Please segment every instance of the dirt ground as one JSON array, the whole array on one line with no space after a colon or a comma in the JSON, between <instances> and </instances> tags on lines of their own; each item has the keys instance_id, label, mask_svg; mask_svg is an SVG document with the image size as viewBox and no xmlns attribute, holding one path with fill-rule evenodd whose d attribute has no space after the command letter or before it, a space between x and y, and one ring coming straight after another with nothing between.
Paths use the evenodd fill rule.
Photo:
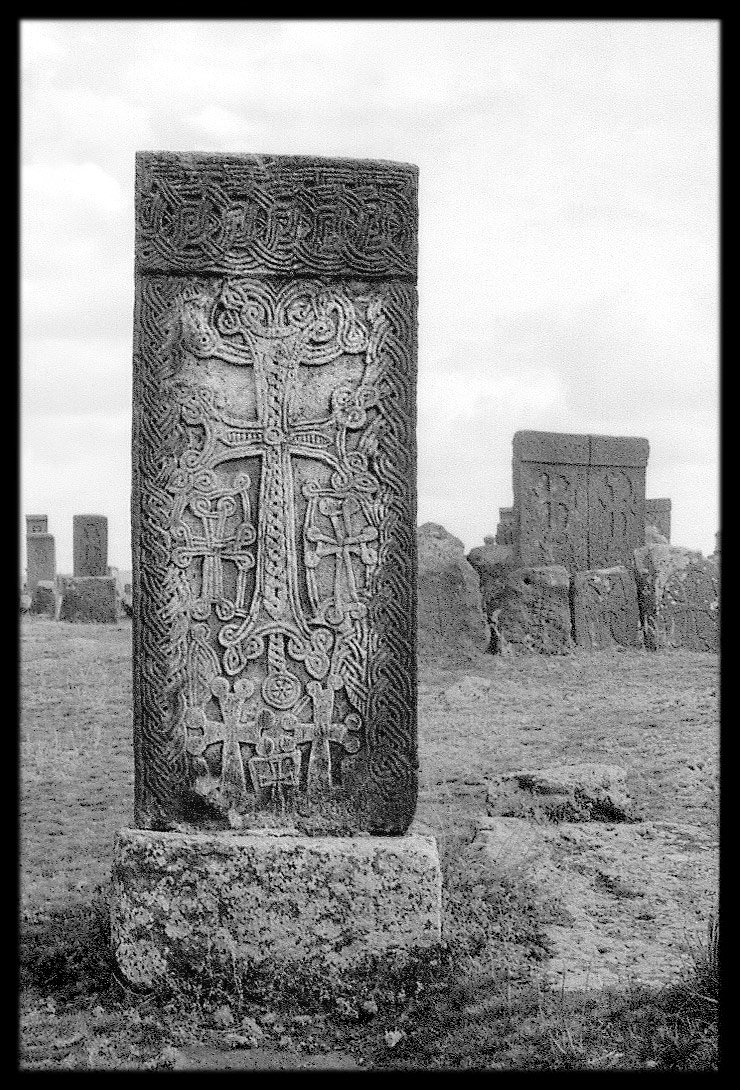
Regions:
<instances>
[{"instance_id":1,"label":"dirt ground","mask_svg":"<svg viewBox=\"0 0 740 1090\"><path fill-rule=\"evenodd\" d=\"M512 658L479 654L420 663L418 696L420 788L415 828L434 833L443 852L447 838L461 834L486 850L500 850L500 832L486 802L490 785L501 774L571 762L600 762L623 766L640 821L632 825L589 824L529 829L538 839L535 853L529 840L510 860L511 866L526 863L556 907L552 924L556 953L546 970L554 980L570 972L573 987L625 981L635 966L663 981L688 954L685 937L704 927L717 891L718 791L718 656L677 650L656 652L620 651ZM66 625L43 618L23 617L21 627L20 896L21 926L41 934L75 912L109 876L114 833L133 820L133 763L131 716L131 625ZM463 678L480 678L475 699L455 690Z\"/></svg>"}]
</instances>

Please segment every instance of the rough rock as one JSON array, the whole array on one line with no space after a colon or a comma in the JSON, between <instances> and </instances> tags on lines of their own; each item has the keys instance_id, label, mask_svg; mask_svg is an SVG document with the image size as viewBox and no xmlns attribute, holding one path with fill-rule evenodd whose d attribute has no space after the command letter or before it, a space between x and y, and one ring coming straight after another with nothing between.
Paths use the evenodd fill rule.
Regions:
<instances>
[{"instance_id":1,"label":"rough rock","mask_svg":"<svg viewBox=\"0 0 740 1090\"><path fill-rule=\"evenodd\" d=\"M489 812L500 814L515 814L538 811L551 819L587 821L591 820L630 821L637 817L635 808L626 787L626 772L621 766L599 763L574 763L518 772L501 776L488 790Z\"/></svg>"},{"instance_id":2,"label":"rough rock","mask_svg":"<svg viewBox=\"0 0 740 1090\"><path fill-rule=\"evenodd\" d=\"M645 529L645 544L669 544L668 540L653 524L646 524Z\"/></svg>"},{"instance_id":3,"label":"rough rock","mask_svg":"<svg viewBox=\"0 0 740 1090\"><path fill-rule=\"evenodd\" d=\"M417 601L418 641L421 652L470 651L486 651L489 643L489 630L484 616L478 577L465 556L463 543L439 524L427 523L417 529L418 559Z\"/></svg>"},{"instance_id":4,"label":"rough rock","mask_svg":"<svg viewBox=\"0 0 740 1090\"><path fill-rule=\"evenodd\" d=\"M635 550L635 565L639 606L646 647L651 650L680 647L698 651L717 651L719 642L719 566L711 559L702 557L701 553L676 546L653 544Z\"/></svg>"},{"instance_id":5,"label":"rough rock","mask_svg":"<svg viewBox=\"0 0 740 1090\"><path fill-rule=\"evenodd\" d=\"M178 965L187 964L191 971L219 965L231 975L235 963L243 966L315 960L326 973L339 971L371 954L422 946L439 940L441 932L441 875L435 839L422 836L376 837L309 837L286 834L186 833L122 829L115 838L111 904L112 949L122 972L132 984L150 987L178 977Z\"/></svg>"},{"instance_id":6,"label":"rough rock","mask_svg":"<svg viewBox=\"0 0 740 1090\"><path fill-rule=\"evenodd\" d=\"M490 651L496 653L531 652L545 654L566 654L573 649L570 602L570 576L563 566L517 567L510 553L500 546L485 546L471 551L471 561L480 574L485 611L491 628Z\"/></svg>"}]
</instances>

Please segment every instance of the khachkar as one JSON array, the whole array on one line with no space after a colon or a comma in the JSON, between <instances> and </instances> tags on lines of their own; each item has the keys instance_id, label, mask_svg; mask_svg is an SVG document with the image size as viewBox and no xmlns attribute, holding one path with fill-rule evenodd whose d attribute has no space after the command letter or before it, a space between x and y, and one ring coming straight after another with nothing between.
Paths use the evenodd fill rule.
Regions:
<instances>
[{"instance_id":1,"label":"khachkar","mask_svg":"<svg viewBox=\"0 0 740 1090\"><path fill-rule=\"evenodd\" d=\"M26 587L28 595L32 596L39 582L54 583L56 575L55 539L53 535L48 532L48 515L26 515L26 544L27 564Z\"/></svg>"},{"instance_id":2,"label":"khachkar","mask_svg":"<svg viewBox=\"0 0 740 1090\"><path fill-rule=\"evenodd\" d=\"M73 577L103 577L108 575L107 565L108 543L108 519L101 515L74 515L73 520Z\"/></svg>"},{"instance_id":3,"label":"khachkar","mask_svg":"<svg viewBox=\"0 0 740 1090\"><path fill-rule=\"evenodd\" d=\"M132 521L135 778L135 820L139 830L163 830L164 844L178 854L194 836L204 867L214 837L242 852L273 853L265 867L281 868L271 827L282 826L281 852L311 853L311 866L328 878L336 852L394 852L396 879L399 845L414 852L415 935L438 935L439 872L433 841L423 837L386 838L407 832L415 810L417 782L415 623L415 442L417 167L396 163L292 157L140 153L137 158ZM118 875L151 834L131 830L118 855ZM404 913L385 893L389 936ZM242 914L236 928L242 950L252 949ZM327 895L311 879L317 913ZM293 908L303 915L305 892Z\"/></svg>"},{"instance_id":4,"label":"khachkar","mask_svg":"<svg viewBox=\"0 0 740 1090\"><path fill-rule=\"evenodd\" d=\"M563 565L571 573L633 563L633 552L645 541L645 473L649 450L648 440L640 438L522 431L515 433L513 466L516 536L519 562L524 565Z\"/></svg>"}]
</instances>

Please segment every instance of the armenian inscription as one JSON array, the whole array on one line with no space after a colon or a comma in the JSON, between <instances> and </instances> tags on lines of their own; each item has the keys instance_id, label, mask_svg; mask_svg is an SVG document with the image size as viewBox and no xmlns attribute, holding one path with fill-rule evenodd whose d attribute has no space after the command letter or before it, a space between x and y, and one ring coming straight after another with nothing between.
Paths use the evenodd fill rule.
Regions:
<instances>
[{"instance_id":1,"label":"armenian inscription","mask_svg":"<svg viewBox=\"0 0 740 1090\"><path fill-rule=\"evenodd\" d=\"M520 563L524 565L563 565L572 573L630 563L632 551L644 543L645 497L645 471L649 449L648 440L636 438L537 432L517 432L514 437L514 474L515 520Z\"/></svg>"},{"instance_id":2,"label":"armenian inscription","mask_svg":"<svg viewBox=\"0 0 740 1090\"><path fill-rule=\"evenodd\" d=\"M294 822L302 831L402 833L411 822L416 800L415 645L415 552L416 168L402 164L271 156L138 154L137 203L133 498L136 823L142 828L249 826Z\"/></svg>"}]
</instances>

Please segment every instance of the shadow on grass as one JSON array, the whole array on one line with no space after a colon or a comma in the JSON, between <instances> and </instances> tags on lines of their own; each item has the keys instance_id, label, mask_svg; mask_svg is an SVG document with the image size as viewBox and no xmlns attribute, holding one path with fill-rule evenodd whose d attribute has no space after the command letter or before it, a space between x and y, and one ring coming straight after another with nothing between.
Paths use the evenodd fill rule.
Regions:
<instances>
[{"instance_id":1,"label":"shadow on grass","mask_svg":"<svg viewBox=\"0 0 740 1090\"><path fill-rule=\"evenodd\" d=\"M113 981L113 961L109 947L110 932L107 906L102 892L98 891L92 900L70 904L66 907L23 922L20 935L19 952L19 984L21 989L32 989L65 999L106 990Z\"/></svg>"}]
</instances>

